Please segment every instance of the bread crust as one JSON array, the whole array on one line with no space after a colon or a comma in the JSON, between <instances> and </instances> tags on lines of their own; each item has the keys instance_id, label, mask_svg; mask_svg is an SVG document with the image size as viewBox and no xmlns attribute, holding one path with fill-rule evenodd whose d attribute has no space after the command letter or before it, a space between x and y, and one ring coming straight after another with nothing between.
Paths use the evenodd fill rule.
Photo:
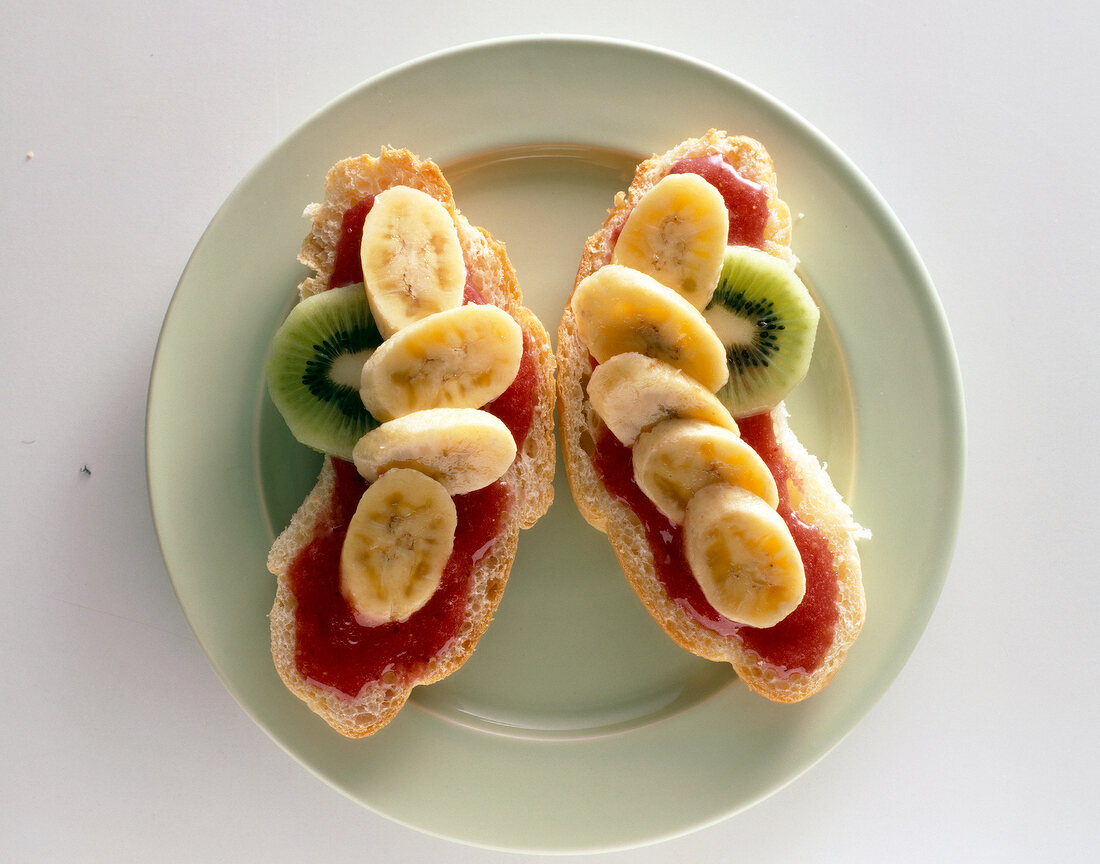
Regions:
<instances>
[{"instance_id":1,"label":"bread crust","mask_svg":"<svg viewBox=\"0 0 1100 864\"><path fill-rule=\"evenodd\" d=\"M440 200L455 221L470 282L486 300L508 311L522 327L525 345L537 364L531 431L503 479L513 503L500 520L499 532L490 551L473 568L463 624L455 636L413 681L369 681L355 699L303 677L296 666L296 602L287 577L292 562L332 510L336 475L331 457L325 457L316 483L270 550L267 567L276 578L276 593L270 616L272 661L286 686L337 731L352 739L371 735L389 723L401 709L415 686L433 683L456 671L469 657L489 625L502 596L515 555L520 530L532 526L552 505L555 450L553 419L556 396L554 382L555 358L546 329L522 303L522 294L504 246L484 230L470 224L455 205L451 189L438 165L404 150L383 148L379 156L358 156L338 162L327 174L323 201L306 207L305 215L312 220L310 232L302 244L299 260L313 271L297 286L301 299L328 289L343 212L367 196L399 184L419 189Z\"/></svg>"},{"instance_id":2,"label":"bread crust","mask_svg":"<svg viewBox=\"0 0 1100 864\"><path fill-rule=\"evenodd\" d=\"M865 535L821 464L801 444L788 424L786 407L781 404L770 413L776 437L789 462L800 493L799 516L822 530L838 567L838 619L832 644L823 661L811 672L781 669L769 664L735 637L723 637L700 625L669 598L656 573L652 553L640 519L629 506L608 493L596 473L592 458L601 423L585 392L593 366L587 347L581 339L568 302L558 329L557 370L560 440L571 491L585 521L608 536L629 584L659 625L683 648L709 660L729 662L747 686L775 702L797 702L821 690L834 676L861 627L866 613L857 538ZM757 141L712 129L640 164L628 191L619 193L603 224L585 243L574 287L610 260L615 237L637 201L681 159L719 154L745 177L762 185L768 192L769 216L764 231L766 251L794 266L797 262L790 247L791 223L789 207L779 198L774 167L764 147Z\"/></svg>"}]
</instances>

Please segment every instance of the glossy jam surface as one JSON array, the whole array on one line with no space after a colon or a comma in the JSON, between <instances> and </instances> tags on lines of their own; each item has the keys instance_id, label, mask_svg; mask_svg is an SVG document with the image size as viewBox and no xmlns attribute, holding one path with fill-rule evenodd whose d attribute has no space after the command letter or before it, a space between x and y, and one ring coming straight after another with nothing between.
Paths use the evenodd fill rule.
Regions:
<instances>
[{"instance_id":1,"label":"glossy jam surface","mask_svg":"<svg viewBox=\"0 0 1100 864\"><path fill-rule=\"evenodd\" d=\"M332 274L329 283L330 287L339 287L364 281L360 253L364 221L373 206L375 196L367 195L364 199L347 210L342 217L340 233L337 240Z\"/></svg>"},{"instance_id":2,"label":"glossy jam surface","mask_svg":"<svg viewBox=\"0 0 1100 864\"><path fill-rule=\"evenodd\" d=\"M607 491L631 509L641 521L653 556L657 575L672 601L706 627L723 635L734 635L741 626L718 614L705 598L701 589L691 573L685 556L682 538L682 528L667 519L641 490L634 480L632 462L632 449L618 441L604 426L597 437L593 461L594 467Z\"/></svg>"},{"instance_id":3,"label":"glossy jam surface","mask_svg":"<svg viewBox=\"0 0 1100 864\"><path fill-rule=\"evenodd\" d=\"M484 406L484 410L498 417L512 432L517 448L521 448L526 440L533 422L534 408L534 395L538 382L538 368L534 353L534 345L530 336L524 331L524 348L518 372L510 387L496 399Z\"/></svg>"},{"instance_id":4,"label":"glossy jam surface","mask_svg":"<svg viewBox=\"0 0 1100 864\"><path fill-rule=\"evenodd\" d=\"M718 634L740 639L744 645L759 654L764 662L785 670L813 670L819 665L832 642L837 618L837 578L834 560L826 540L817 529L802 522L790 504L787 481L790 476L789 464L776 440L769 415L738 420L743 439L759 453L776 478L781 498L778 511L789 527L806 569L807 592L799 607L775 627L760 629L738 624L720 615L708 602L688 566L683 546L682 529L660 513L633 480L632 450L618 441L608 430L602 429L597 439L592 463L608 491L632 509L642 522L655 563L657 575L671 600L699 623Z\"/></svg>"},{"instance_id":5,"label":"glossy jam surface","mask_svg":"<svg viewBox=\"0 0 1100 864\"><path fill-rule=\"evenodd\" d=\"M811 671L817 667L832 643L838 618L837 596L838 592L836 562L826 539L818 529L802 521L790 501L788 481L792 479L790 464L776 439L772 421L768 413L737 420L742 437L765 461L776 480L780 495L777 511L784 519L800 552L806 574L806 594L801 604L786 618L777 625L766 629L744 627L740 635L745 644L773 664L789 669L801 668Z\"/></svg>"},{"instance_id":6,"label":"glossy jam surface","mask_svg":"<svg viewBox=\"0 0 1100 864\"><path fill-rule=\"evenodd\" d=\"M704 178L721 193L729 212L729 224L728 245L745 245L763 249L766 224L769 216L767 190L761 185L742 176L719 155L681 160L671 168L670 173L694 173Z\"/></svg>"},{"instance_id":7,"label":"glossy jam surface","mask_svg":"<svg viewBox=\"0 0 1100 864\"><path fill-rule=\"evenodd\" d=\"M339 590L339 560L346 529L366 485L352 464L335 458L336 490L327 512L322 516L312 540L298 553L289 570L290 587L297 601L297 668L306 678L351 696L358 694L364 684L378 680L403 681L411 679L454 638L464 620L466 600L473 566L488 552L499 529L499 516L509 503L509 491L501 481L476 492L455 497L458 522L454 548L438 588L427 604L404 622L368 627L358 624L353 611Z\"/></svg>"}]
</instances>

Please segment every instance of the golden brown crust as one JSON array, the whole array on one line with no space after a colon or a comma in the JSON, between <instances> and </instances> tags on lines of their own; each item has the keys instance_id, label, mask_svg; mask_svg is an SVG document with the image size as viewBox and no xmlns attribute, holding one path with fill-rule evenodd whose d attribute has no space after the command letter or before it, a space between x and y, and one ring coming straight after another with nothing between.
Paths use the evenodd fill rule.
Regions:
<instances>
[{"instance_id":1,"label":"golden brown crust","mask_svg":"<svg viewBox=\"0 0 1100 864\"><path fill-rule=\"evenodd\" d=\"M503 516L500 531L489 553L474 568L464 621L457 635L415 681L405 683L381 681L367 684L355 700L304 678L296 667L295 601L286 576L296 554L312 537L316 523L325 518L332 503L335 475L331 460L325 457L317 483L271 548L267 567L277 580L276 595L270 615L272 656L279 675L288 688L342 735L355 738L371 735L395 717L415 686L432 683L456 671L469 657L491 621L502 596L515 555L520 529L532 526L552 504L555 449L553 430L555 360L547 330L522 303L522 295L504 246L484 230L471 225L456 208L450 188L438 166L406 151L384 148L378 157L362 156L340 161L327 174L324 202L310 206L305 213L312 218L312 229L303 243L299 259L315 271L298 286L301 298L326 290L334 262L336 241L344 211L369 194L376 194L394 185L406 185L428 192L442 202L455 220L471 284L490 302L507 310L520 323L528 349L536 358L537 372L531 432L504 479L514 504Z\"/></svg>"},{"instance_id":2,"label":"golden brown crust","mask_svg":"<svg viewBox=\"0 0 1100 864\"><path fill-rule=\"evenodd\" d=\"M725 638L700 625L669 599L656 574L652 556L641 522L630 508L609 494L597 477L591 457L601 422L587 399L586 388L593 364L567 302L559 327L557 367L560 439L571 490L583 517L594 527L607 534L631 587L666 633L686 650L711 660L730 663L747 686L774 701L793 703L817 692L833 677L862 626L865 605L859 559L854 541L862 532L822 466L798 441L787 422L786 410L782 404L771 412L777 438L794 469L801 489L800 515L822 529L839 567L839 605L841 612L832 647L822 664L811 673L783 671L765 664L735 638ZM742 175L763 185L768 190L770 215L765 228L765 250L793 265L797 262L790 248L791 226L789 207L779 198L773 166L765 149L756 141L711 130L639 165L630 189L618 195L600 230L587 239L574 285L609 261L615 235L640 197L683 158L720 154Z\"/></svg>"}]
</instances>

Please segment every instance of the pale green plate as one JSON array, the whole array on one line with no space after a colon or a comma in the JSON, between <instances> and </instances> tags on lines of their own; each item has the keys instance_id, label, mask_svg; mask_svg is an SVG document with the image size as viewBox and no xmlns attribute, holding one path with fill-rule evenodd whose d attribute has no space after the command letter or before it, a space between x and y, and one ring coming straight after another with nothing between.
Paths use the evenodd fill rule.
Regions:
<instances>
[{"instance_id":1,"label":"pale green plate","mask_svg":"<svg viewBox=\"0 0 1100 864\"><path fill-rule=\"evenodd\" d=\"M151 503L164 557L184 612L217 672L244 708L288 753L344 794L393 820L454 840L514 851L581 851L635 846L691 831L749 807L804 772L849 732L893 680L919 637L940 593L953 544L962 486L963 412L954 352L934 289L902 229L864 177L820 134L771 98L725 72L652 48L604 40L538 37L477 44L406 65L356 88L311 118L246 177L214 218L184 272L164 323L149 392L147 454ZM398 719L370 740L340 738L283 687L269 660L267 617L275 589L264 563L270 542L312 485L319 460L294 442L266 397L262 369L271 336L289 307L302 270L294 258L308 226L302 208L322 195L324 173L338 158L404 146L443 165L462 211L506 243L529 304L554 334L584 244L640 159L712 127L759 138L774 157L782 194L797 216L794 246L825 313L811 374L789 401L796 431L829 468L874 539L862 545L869 619L845 666L825 692L797 706L778 706L751 694L723 667L689 656L664 636L629 590L605 541L579 518L560 470L550 514L525 535L497 618L467 666L443 683L418 690Z\"/></svg>"}]
</instances>

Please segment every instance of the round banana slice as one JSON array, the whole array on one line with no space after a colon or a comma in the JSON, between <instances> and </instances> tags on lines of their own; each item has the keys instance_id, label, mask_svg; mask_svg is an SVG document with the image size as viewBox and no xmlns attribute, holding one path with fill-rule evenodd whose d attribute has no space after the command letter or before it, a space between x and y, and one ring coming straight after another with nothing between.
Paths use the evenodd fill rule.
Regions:
<instances>
[{"instance_id":1,"label":"round banana slice","mask_svg":"<svg viewBox=\"0 0 1100 864\"><path fill-rule=\"evenodd\" d=\"M456 507L450 496L440 483L413 469L396 469L386 473L365 491L349 524L340 559L340 591L364 624L376 624L405 620L426 604L437 588L452 551L457 525Z\"/></svg>"},{"instance_id":2,"label":"round banana slice","mask_svg":"<svg viewBox=\"0 0 1100 864\"><path fill-rule=\"evenodd\" d=\"M470 304L432 314L403 328L381 344L365 363L362 370L360 396L369 413L383 422L428 408L477 408L498 397L507 389L517 374L523 351L523 333L518 323L504 309L491 305Z\"/></svg>"},{"instance_id":3,"label":"round banana slice","mask_svg":"<svg viewBox=\"0 0 1100 864\"><path fill-rule=\"evenodd\" d=\"M466 273L459 237L451 215L440 202L425 192L404 186L396 186L379 193L364 221L361 250L361 260L370 310L383 337L387 338L401 328L429 314L458 306L462 303Z\"/></svg>"},{"instance_id":4,"label":"round banana slice","mask_svg":"<svg viewBox=\"0 0 1100 864\"><path fill-rule=\"evenodd\" d=\"M704 421L739 434L737 425L729 411L718 398L692 378L669 364L642 354L632 352L613 356L594 370L587 386L587 393L596 412L621 443L632 445L639 434L662 421L677 417Z\"/></svg>"},{"instance_id":5,"label":"round banana slice","mask_svg":"<svg viewBox=\"0 0 1100 864\"><path fill-rule=\"evenodd\" d=\"M683 371L713 393L726 383L729 374L723 345L700 312L676 292L637 270L609 263L582 280L577 286L570 301L580 336L597 362L602 363L617 354L635 352L660 359Z\"/></svg>"},{"instance_id":6,"label":"round banana slice","mask_svg":"<svg viewBox=\"0 0 1100 864\"><path fill-rule=\"evenodd\" d=\"M687 504L699 490L714 483L724 483L741 487L761 498L773 509L778 505L778 491L774 478L760 456L735 433L722 427L693 419L674 419L664 421L638 436L633 449L632 462L635 481L662 513L674 523L683 524Z\"/></svg>"},{"instance_id":7,"label":"round banana slice","mask_svg":"<svg viewBox=\"0 0 1100 864\"><path fill-rule=\"evenodd\" d=\"M729 216L723 197L716 188L696 173L667 175L643 195L626 220L613 250L612 261L644 272L676 291L698 309L703 309L710 300L716 286L728 238Z\"/></svg>"},{"instance_id":8,"label":"round banana slice","mask_svg":"<svg viewBox=\"0 0 1100 864\"><path fill-rule=\"evenodd\" d=\"M714 484L699 491L688 504L684 524L684 545L689 566L709 603L726 618L750 626L764 628L776 625L797 608L805 593L805 572L799 551L783 518L763 500L744 489L724 484Z\"/></svg>"},{"instance_id":9,"label":"round banana slice","mask_svg":"<svg viewBox=\"0 0 1100 864\"><path fill-rule=\"evenodd\" d=\"M501 477L516 458L517 448L512 433L500 419L486 411L470 408L439 408L418 411L384 423L364 435L354 447L353 460L359 473L370 483L394 468L413 468L438 481L452 495L464 494L483 488Z\"/></svg>"}]
</instances>

